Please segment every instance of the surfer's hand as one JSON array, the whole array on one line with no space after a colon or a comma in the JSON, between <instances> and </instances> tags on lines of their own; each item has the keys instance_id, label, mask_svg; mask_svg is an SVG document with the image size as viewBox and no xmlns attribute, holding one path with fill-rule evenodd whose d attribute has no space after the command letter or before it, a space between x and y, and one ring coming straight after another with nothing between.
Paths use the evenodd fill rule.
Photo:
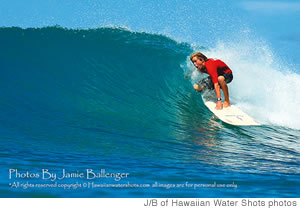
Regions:
<instances>
[{"instance_id":1,"label":"surfer's hand","mask_svg":"<svg viewBox=\"0 0 300 208\"><path fill-rule=\"evenodd\" d=\"M222 101L218 101L216 105L216 109L219 110L221 110L223 108Z\"/></svg>"},{"instance_id":2,"label":"surfer's hand","mask_svg":"<svg viewBox=\"0 0 300 208\"><path fill-rule=\"evenodd\" d=\"M195 90L199 92L201 92L204 88L200 86L197 84L195 84L194 87Z\"/></svg>"}]
</instances>

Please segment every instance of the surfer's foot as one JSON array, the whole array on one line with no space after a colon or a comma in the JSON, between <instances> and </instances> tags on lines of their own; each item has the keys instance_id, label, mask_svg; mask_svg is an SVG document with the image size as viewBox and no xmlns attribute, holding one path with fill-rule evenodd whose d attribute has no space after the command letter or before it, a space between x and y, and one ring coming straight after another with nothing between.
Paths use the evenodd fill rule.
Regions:
<instances>
[{"instance_id":1,"label":"surfer's foot","mask_svg":"<svg viewBox=\"0 0 300 208\"><path fill-rule=\"evenodd\" d=\"M230 103L228 101L224 101L223 106L225 108L230 106Z\"/></svg>"}]
</instances>

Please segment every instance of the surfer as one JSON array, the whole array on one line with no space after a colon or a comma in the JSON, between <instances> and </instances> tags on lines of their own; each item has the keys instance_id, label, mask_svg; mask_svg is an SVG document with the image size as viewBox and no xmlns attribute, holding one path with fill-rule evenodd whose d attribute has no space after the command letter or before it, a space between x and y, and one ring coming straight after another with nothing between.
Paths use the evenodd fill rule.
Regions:
<instances>
[{"instance_id":1,"label":"surfer","mask_svg":"<svg viewBox=\"0 0 300 208\"><path fill-rule=\"evenodd\" d=\"M229 107L230 105L229 94L227 83L229 83L232 81L233 77L231 69L222 61L218 59L207 58L205 55L199 52L198 52L191 54L190 59L196 68L200 70L202 73L206 73L210 76L201 80L196 84L194 85L194 89L200 92L204 89L215 90L217 98L216 110L220 110L224 107ZM223 104L222 103L220 87L222 88L224 94L225 100Z\"/></svg>"}]
</instances>

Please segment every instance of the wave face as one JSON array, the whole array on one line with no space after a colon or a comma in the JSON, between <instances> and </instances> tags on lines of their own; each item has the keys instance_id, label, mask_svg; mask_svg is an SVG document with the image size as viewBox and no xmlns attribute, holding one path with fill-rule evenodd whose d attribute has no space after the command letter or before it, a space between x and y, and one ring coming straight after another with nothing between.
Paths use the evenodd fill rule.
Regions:
<instances>
[{"instance_id":1,"label":"wave face","mask_svg":"<svg viewBox=\"0 0 300 208\"><path fill-rule=\"evenodd\" d=\"M9 28L0 28L0 87L1 158L7 158L1 166L3 170L13 168L37 172L44 168L59 172L63 169L74 171L82 171L88 168L103 169L109 171L129 172L132 176L124 182L143 184L166 183L182 184L186 182L206 184L212 183L241 184L248 180L248 185L242 185L237 189L213 189L212 193L204 189L173 189L167 193L168 197L213 197L221 195L225 197L250 197L259 192L266 197L289 197L296 196L292 190L299 186L299 178L296 174L299 170L299 125L289 118L287 122L279 123L277 118L265 119L264 114L268 102L257 99L242 99L242 88L248 82L234 81L243 74L250 75L247 70L236 72L235 79L231 86L233 102L245 104L244 110L264 123L263 127L235 127L226 125L215 118L204 106L200 95L193 90L192 85L199 77L194 73L191 80L185 79L185 73L192 69L188 57L194 50L189 44L181 43L161 35L134 32L119 28L103 28L84 30L74 30L55 27L29 29ZM142 197L150 196L155 197L166 196L166 189L162 188L142 189L129 189L103 188L101 189L88 189L83 195L89 197L133 196ZM7 196L52 196L56 197L75 196L82 196L82 191L58 189L54 192L52 188L44 189L36 195L29 189L10 188L7 184L13 182L2 175L0 179L2 193ZM219 47L206 51L210 56L219 55L230 65L237 69L244 64L244 55L231 57L227 50L226 56L219 54L225 48ZM292 76L278 74L276 78L300 80L296 74ZM269 93L267 86L257 94L263 99L263 93ZM263 76L273 72L263 67ZM250 81L261 82L254 77L248 76ZM31 181L42 183L46 181L39 178ZM255 185L257 190L254 194L249 188ZM85 183L84 178L72 182ZM110 183L117 182L107 180L100 182Z\"/></svg>"},{"instance_id":2,"label":"wave face","mask_svg":"<svg viewBox=\"0 0 300 208\"><path fill-rule=\"evenodd\" d=\"M15 112L24 119L30 119L40 126L40 119L50 120L54 119L53 124L63 123L69 120L73 125L77 125L96 128L119 133L132 131L131 135L149 130L149 125L160 129L161 122L175 121L180 102L184 101L190 86L182 80L183 71L180 65L186 61L186 55L192 51L187 45L181 44L162 36L130 32L123 29L102 28L94 30L67 30L59 28L29 29L25 30L14 28L2 31L1 39L6 49L2 51L2 71L1 75L2 103L11 108L6 111L8 117L15 121ZM12 111L19 108L19 112Z\"/></svg>"}]
</instances>

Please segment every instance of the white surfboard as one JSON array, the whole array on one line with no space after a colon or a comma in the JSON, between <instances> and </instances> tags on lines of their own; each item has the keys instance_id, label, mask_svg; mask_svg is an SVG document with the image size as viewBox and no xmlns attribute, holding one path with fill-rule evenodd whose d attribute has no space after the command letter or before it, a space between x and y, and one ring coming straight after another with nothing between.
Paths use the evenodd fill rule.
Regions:
<instances>
[{"instance_id":1,"label":"white surfboard","mask_svg":"<svg viewBox=\"0 0 300 208\"><path fill-rule=\"evenodd\" d=\"M216 105L217 104L211 101L206 101L204 103L212 113L216 116L221 120L226 123L233 125L244 126L253 126L261 125L261 124L257 122L252 118L248 115L232 104L230 107L224 108L221 110L217 110L215 109Z\"/></svg>"}]
</instances>

